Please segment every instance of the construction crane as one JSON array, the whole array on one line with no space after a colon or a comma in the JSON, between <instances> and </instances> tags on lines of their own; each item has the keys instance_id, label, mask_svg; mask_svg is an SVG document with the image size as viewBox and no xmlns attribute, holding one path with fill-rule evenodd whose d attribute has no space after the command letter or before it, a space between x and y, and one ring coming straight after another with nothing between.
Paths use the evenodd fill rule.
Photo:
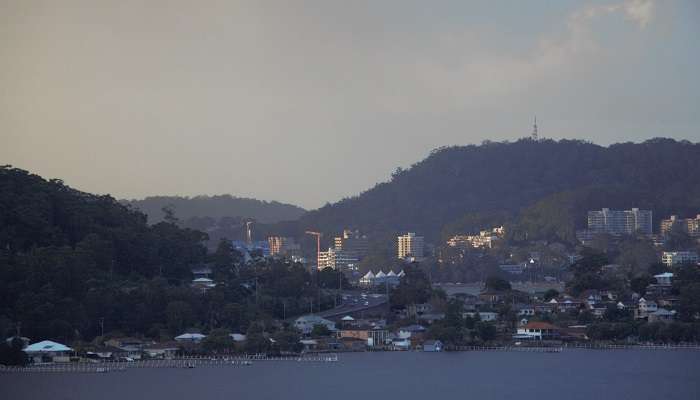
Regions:
<instances>
[{"instance_id":1,"label":"construction crane","mask_svg":"<svg viewBox=\"0 0 700 400\"><path fill-rule=\"evenodd\" d=\"M322 234L319 232L310 231L306 231L305 233L316 237L317 245L317 269L319 268L320 264L319 265L320 257L320 238Z\"/></svg>"}]
</instances>

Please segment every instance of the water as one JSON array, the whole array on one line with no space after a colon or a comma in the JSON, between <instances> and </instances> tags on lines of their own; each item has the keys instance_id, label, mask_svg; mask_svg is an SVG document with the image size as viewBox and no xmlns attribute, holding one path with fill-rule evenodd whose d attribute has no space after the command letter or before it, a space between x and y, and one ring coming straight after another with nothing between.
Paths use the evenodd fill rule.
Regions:
<instances>
[{"instance_id":1,"label":"water","mask_svg":"<svg viewBox=\"0 0 700 400\"><path fill-rule=\"evenodd\" d=\"M432 353L402 352L341 354L338 363L256 362L251 367L200 367L193 369L138 369L106 374L76 374L54 373L0 375L0 399L46 399L59 400L102 399L106 400L145 399L155 400L168 399L265 399L352 400L381 398L406 400L467 399L510 399L527 400L568 399L623 400L700 399L700 351L662 351L640 350L601 351L593 350L566 350L561 353L482 352L452 353Z\"/></svg>"}]
</instances>

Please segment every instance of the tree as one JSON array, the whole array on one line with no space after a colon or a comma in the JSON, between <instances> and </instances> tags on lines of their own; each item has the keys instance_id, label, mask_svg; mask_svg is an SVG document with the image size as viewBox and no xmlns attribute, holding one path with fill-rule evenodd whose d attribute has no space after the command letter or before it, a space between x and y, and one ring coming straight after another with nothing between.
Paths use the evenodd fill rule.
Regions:
<instances>
[{"instance_id":1,"label":"tree","mask_svg":"<svg viewBox=\"0 0 700 400\"><path fill-rule=\"evenodd\" d=\"M495 339L497 334L497 330L494 324L487 322L477 322L475 325L475 330L476 336L478 336L481 340L486 341L490 341Z\"/></svg>"},{"instance_id":2,"label":"tree","mask_svg":"<svg viewBox=\"0 0 700 400\"><path fill-rule=\"evenodd\" d=\"M216 329L212 330L202 342L202 347L207 351L213 351L218 352L232 349L234 344L229 331L225 329Z\"/></svg>"},{"instance_id":3,"label":"tree","mask_svg":"<svg viewBox=\"0 0 700 400\"><path fill-rule=\"evenodd\" d=\"M558 297L560 293L555 289L549 289L544 293L543 298L543 300L547 302Z\"/></svg>"},{"instance_id":4,"label":"tree","mask_svg":"<svg viewBox=\"0 0 700 400\"><path fill-rule=\"evenodd\" d=\"M183 301L173 301L167 304L166 313L168 327L173 334L178 334L184 331L193 322L194 314L191 305Z\"/></svg>"},{"instance_id":5,"label":"tree","mask_svg":"<svg viewBox=\"0 0 700 400\"><path fill-rule=\"evenodd\" d=\"M326 325L320 324L315 324L312 329L311 334L311 336L316 337L321 337L330 336L331 332L327 327Z\"/></svg>"},{"instance_id":6,"label":"tree","mask_svg":"<svg viewBox=\"0 0 700 400\"><path fill-rule=\"evenodd\" d=\"M405 275L401 280L398 286L391 291L390 296L390 301L391 307L395 309L404 307L410 304L420 304L428 301L432 293L431 285L427 277L423 271L414 267L404 269Z\"/></svg>"},{"instance_id":7,"label":"tree","mask_svg":"<svg viewBox=\"0 0 700 400\"><path fill-rule=\"evenodd\" d=\"M496 276L490 276L486 279L485 284L486 290L495 291L506 291L511 290L510 282L504 279L500 278Z\"/></svg>"},{"instance_id":8,"label":"tree","mask_svg":"<svg viewBox=\"0 0 700 400\"><path fill-rule=\"evenodd\" d=\"M574 273L573 278L567 283L567 287L575 296L586 290L591 289L603 289L605 285L602 275L602 266L608 264L607 256L601 253L588 249L583 253L583 257L570 267Z\"/></svg>"},{"instance_id":9,"label":"tree","mask_svg":"<svg viewBox=\"0 0 700 400\"><path fill-rule=\"evenodd\" d=\"M651 284L655 282L654 278L647 274L646 274L633 278L630 282L630 289L641 296L643 296L646 292L646 288Z\"/></svg>"},{"instance_id":10,"label":"tree","mask_svg":"<svg viewBox=\"0 0 700 400\"><path fill-rule=\"evenodd\" d=\"M247 353L265 353L269 352L272 346L270 341L264 333L263 327L258 323L252 323L247 331L246 336L245 349Z\"/></svg>"},{"instance_id":11,"label":"tree","mask_svg":"<svg viewBox=\"0 0 700 400\"><path fill-rule=\"evenodd\" d=\"M5 341L0 342L0 365L25 366L28 362L27 354L22 351L23 343L21 339L15 336L9 343Z\"/></svg>"}]
</instances>

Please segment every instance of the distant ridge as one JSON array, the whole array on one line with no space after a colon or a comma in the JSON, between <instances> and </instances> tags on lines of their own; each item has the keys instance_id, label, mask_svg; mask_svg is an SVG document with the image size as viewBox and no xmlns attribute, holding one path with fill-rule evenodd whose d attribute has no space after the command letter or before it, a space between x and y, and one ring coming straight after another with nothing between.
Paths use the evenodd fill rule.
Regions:
<instances>
[{"instance_id":1,"label":"distant ridge","mask_svg":"<svg viewBox=\"0 0 700 400\"><path fill-rule=\"evenodd\" d=\"M573 229L584 222L587 209L637 207L653 209L655 224L666 214L696 215L700 207L700 144L663 138L652 139L641 143L618 143L607 147L580 140L555 140L526 138L513 142L485 142L479 145L445 147L432 151L428 157L406 169L398 168L387 182L383 182L360 194L306 213L298 221L271 228L290 234L302 235L304 230L312 228L324 232L340 232L344 228L359 229L370 234L388 236L401 231L415 231L434 241L441 240L446 228L461 220L484 219L484 216L495 215L494 223L500 224L509 221L532 237L554 237L572 242ZM567 222L566 231L554 232L555 224ZM468 230L480 229L476 225Z\"/></svg>"},{"instance_id":2,"label":"distant ridge","mask_svg":"<svg viewBox=\"0 0 700 400\"><path fill-rule=\"evenodd\" d=\"M227 195L216 195L214 196L196 196L192 197L170 196L153 196L138 200L121 200L122 204L128 205L148 215L148 220L151 224L161 222L164 216L162 211L163 207L171 207L178 219L185 221L191 218L207 217L217 219L228 217L250 218L263 223L274 223L293 220L297 219L307 211L302 208L294 205L282 203L275 201L266 201L248 198L244 198Z\"/></svg>"}]
</instances>

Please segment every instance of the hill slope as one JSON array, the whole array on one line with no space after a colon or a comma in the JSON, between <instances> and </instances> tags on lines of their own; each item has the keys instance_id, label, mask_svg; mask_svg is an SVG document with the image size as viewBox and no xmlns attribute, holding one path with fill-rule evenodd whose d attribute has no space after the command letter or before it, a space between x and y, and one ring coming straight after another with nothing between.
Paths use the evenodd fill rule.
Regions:
<instances>
[{"instance_id":1,"label":"hill slope","mask_svg":"<svg viewBox=\"0 0 700 400\"><path fill-rule=\"evenodd\" d=\"M426 235L429 240L437 240L444 225L470 214L508 214L514 216L538 202L550 199L548 206L568 208L577 223L581 223L586 210L605 206L625 208L638 206L652 208L656 220L669 213L695 215L700 207L700 144L664 139L655 139L640 143L622 143L605 147L582 141L563 140L559 141L523 139L512 143L507 142L444 148L433 151L430 156L406 170L397 170L388 182L381 183L359 195L305 214L296 224L286 224L278 229L298 233L308 227L328 232L337 232L346 227L358 229L377 235L401 231L415 231ZM562 197L555 201L549 198L558 194Z\"/></svg>"},{"instance_id":2,"label":"hill slope","mask_svg":"<svg viewBox=\"0 0 700 400\"><path fill-rule=\"evenodd\" d=\"M264 223L272 223L297 219L306 211L298 206L272 201L270 202L247 198L240 198L229 195L219 195L215 196L197 196L193 197L161 196L147 197L141 200L126 200L122 202L142 211L148 215L150 224L162 221L163 217L162 207L171 206L177 218L185 221L191 218L206 217L217 219L225 217L232 217L251 218Z\"/></svg>"}]
</instances>

